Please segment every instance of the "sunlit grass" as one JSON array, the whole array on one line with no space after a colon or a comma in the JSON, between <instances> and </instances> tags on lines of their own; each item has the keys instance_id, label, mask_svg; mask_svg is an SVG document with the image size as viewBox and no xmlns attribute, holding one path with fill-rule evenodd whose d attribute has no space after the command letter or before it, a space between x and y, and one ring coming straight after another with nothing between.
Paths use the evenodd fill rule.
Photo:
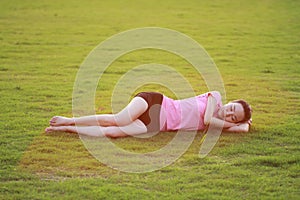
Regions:
<instances>
[{"instance_id":1,"label":"sunlit grass","mask_svg":"<svg viewBox=\"0 0 300 200\"><path fill-rule=\"evenodd\" d=\"M299 199L299 101L300 76L299 59L299 1L292 1L187 1L120 1L92 1L84 2L72 0L62 1L4 1L0 1L0 99L1 103L0 140L0 199L74 199L85 198L94 199L259 199L263 198L280 199ZM44 129L53 115L61 115L72 116L72 99L73 85L80 65L89 52L101 42L114 34L131 28L154 26L174 29L190 36L204 47L216 63L224 81L227 101L242 98L250 102L254 111L252 128L248 134L224 133L211 153L204 160L198 157L200 142L203 135L200 131L187 152L170 166L154 172L141 174L130 174L111 169L93 158L85 148L77 135L65 133L44 134ZM115 84L126 71L141 64L158 63L173 67L187 78L197 94L207 91L205 83L199 75L192 69L190 64L175 55L157 50L144 50L122 56L109 67L98 85L95 98L95 112L100 113L111 113L110 96ZM161 133L150 139L129 138L113 139L114 144L129 151L140 152L153 151L160 148L173 138L175 133ZM160 91L172 96L172 91L158 85L147 85L134 91L148 90Z\"/></svg>"}]
</instances>

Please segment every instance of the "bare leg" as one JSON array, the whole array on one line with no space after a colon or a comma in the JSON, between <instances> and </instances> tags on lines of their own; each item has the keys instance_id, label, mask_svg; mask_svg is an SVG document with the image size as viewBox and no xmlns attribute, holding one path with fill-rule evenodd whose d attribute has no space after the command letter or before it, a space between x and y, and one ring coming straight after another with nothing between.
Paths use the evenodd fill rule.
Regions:
<instances>
[{"instance_id":1,"label":"bare leg","mask_svg":"<svg viewBox=\"0 0 300 200\"><path fill-rule=\"evenodd\" d=\"M106 114L87 116L76 118L69 118L58 116L53 117L50 121L50 125L53 126L70 126L75 125L76 121L76 125L89 126L124 126L129 124L136 120L137 118L147 110L148 106L147 102L142 98L140 97L136 97L132 99L132 100L123 110L116 114Z\"/></svg>"},{"instance_id":2,"label":"bare leg","mask_svg":"<svg viewBox=\"0 0 300 200\"><path fill-rule=\"evenodd\" d=\"M122 137L130 135L135 135L145 133L147 132L147 129L143 122L139 120L135 120L135 121L128 125L120 127L114 126L105 127L97 126L52 126L45 129L46 132L54 132L52 131L67 132L76 133L90 136L101 137L105 136L110 137L114 137L114 138L118 137Z\"/></svg>"}]
</instances>

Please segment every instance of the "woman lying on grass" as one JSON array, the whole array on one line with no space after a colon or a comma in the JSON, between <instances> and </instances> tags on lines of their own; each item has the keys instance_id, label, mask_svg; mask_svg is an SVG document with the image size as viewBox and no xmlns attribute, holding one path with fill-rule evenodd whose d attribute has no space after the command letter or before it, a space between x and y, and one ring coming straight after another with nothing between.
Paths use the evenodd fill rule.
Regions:
<instances>
[{"instance_id":1,"label":"woman lying on grass","mask_svg":"<svg viewBox=\"0 0 300 200\"><path fill-rule=\"evenodd\" d=\"M50 126L44 130L48 132L58 131L76 133L91 136L123 137L124 136L141 134L151 132L185 130L204 130L208 125L217 126L223 126L223 130L231 132L247 132L251 123L251 115L252 111L249 105L243 100L238 100L230 102L223 106L221 100L220 92L215 91L182 100L174 100L156 92L144 92L137 94L127 106L123 110L116 114L104 114L80 117L78 118L70 118L58 116L53 117L50 121Z\"/></svg>"}]
</instances>

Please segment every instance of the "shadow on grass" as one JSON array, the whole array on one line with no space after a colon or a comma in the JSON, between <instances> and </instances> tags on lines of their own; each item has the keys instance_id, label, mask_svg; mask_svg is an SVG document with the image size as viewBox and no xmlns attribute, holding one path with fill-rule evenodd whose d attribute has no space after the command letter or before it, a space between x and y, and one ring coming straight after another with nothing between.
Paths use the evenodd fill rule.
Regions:
<instances>
[{"instance_id":1,"label":"shadow on grass","mask_svg":"<svg viewBox=\"0 0 300 200\"><path fill-rule=\"evenodd\" d=\"M87 178L92 177L107 178L121 172L110 168L100 162L90 154L78 136L79 135L74 134L54 132L50 134L42 134L36 137L28 148L24 153L22 158L19 163L19 169L25 172L32 173L43 179L56 180L62 180L72 178ZM114 139L110 139L114 144L125 150L137 153L141 153L154 151L160 149L170 141L172 140L176 132L164 132L149 138L139 138L129 137ZM199 148L192 153L198 154L200 143L200 138L202 134L198 134L195 140Z\"/></svg>"}]
</instances>

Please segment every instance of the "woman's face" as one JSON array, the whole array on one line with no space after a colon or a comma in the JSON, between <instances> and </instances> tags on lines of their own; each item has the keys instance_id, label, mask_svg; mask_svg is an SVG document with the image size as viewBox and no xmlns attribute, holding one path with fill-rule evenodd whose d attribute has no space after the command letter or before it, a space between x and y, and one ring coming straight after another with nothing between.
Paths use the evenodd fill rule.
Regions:
<instances>
[{"instance_id":1,"label":"woman's face","mask_svg":"<svg viewBox=\"0 0 300 200\"><path fill-rule=\"evenodd\" d=\"M245 116L243 106L239 103L234 103L230 102L219 109L218 113L218 117L228 122L237 123L243 120Z\"/></svg>"}]
</instances>

